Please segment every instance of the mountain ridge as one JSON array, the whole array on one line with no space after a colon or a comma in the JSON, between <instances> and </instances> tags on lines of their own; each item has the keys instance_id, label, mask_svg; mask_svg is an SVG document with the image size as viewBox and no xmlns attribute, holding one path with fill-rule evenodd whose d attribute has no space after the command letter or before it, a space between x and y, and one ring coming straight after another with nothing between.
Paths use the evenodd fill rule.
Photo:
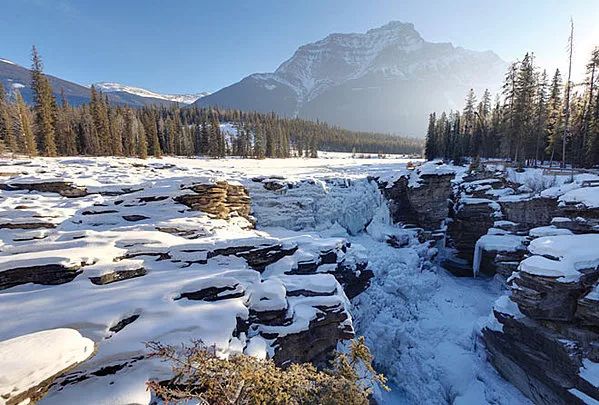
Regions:
<instances>
[{"instance_id":1,"label":"mountain ridge","mask_svg":"<svg viewBox=\"0 0 599 405\"><path fill-rule=\"evenodd\" d=\"M448 43L426 42L411 23L393 21L380 27L371 29L365 33L331 34L320 40L301 46L273 72L252 74L233 84L198 100L194 104L202 107L215 106L255 110L265 112L274 111L283 115L322 120L354 130L371 130L422 136L429 112L451 108L459 108L470 86L480 92L487 87L493 90L498 87L506 65L493 51L473 51ZM355 117L364 112L372 114L360 121Z\"/></svg>"},{"instance_id":2,"label":"mountain ridge","mask_svg":"<svg viewBox=\"0 0 599 405\"><path fill-rule=\"evenodd\" d=\"M189 99L196 95L164 95L143 89L130 86L118 85L122 88L104 92L108 98L110 102L120 105L127 105L133 107L141 107L150 105L167 106L177 103L190 104L198 98L192 101ZM31 73L29 69L5 58L0 58L0 81L4 86L9 97L13 96L15 89L19 91L27 103L31 103L33 99L31 87ZM91 97L91 88L52 75L46 74L52 86L54 96L60 103L61 91L63 91L66 99L72 105L80 105L89 102ZM133 91L129 92L124 90L124 88L142 90L148 93L144 95L137 94ZM176 100L178 96L181 100L186 99L187 102Z\"/></svg>"}]
</instances>

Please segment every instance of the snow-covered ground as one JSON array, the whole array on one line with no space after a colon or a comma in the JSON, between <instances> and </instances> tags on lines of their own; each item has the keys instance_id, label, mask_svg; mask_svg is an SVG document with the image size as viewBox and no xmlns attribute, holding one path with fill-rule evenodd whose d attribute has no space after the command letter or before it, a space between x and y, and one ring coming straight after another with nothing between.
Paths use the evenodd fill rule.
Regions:
<instances>
[{"instance_id":1,"label":"snow-covered ground","mask_svg":"<svg viewBox=\"0 0 599 405\"><path fill-rule=\"evenodd\" d=\"M392 156L385 159L354 159L348 154L322 153L320 159L252 160L230 158L221 160L170 158L144 160L117 158L73 158L0 161L0 171L8 183L66 180L99 194L70 199L55 194L20 191L0 191L0 223L37 220L57 227L28 230L0 229L0 272L16 260L40 265L42 259L72 267L85 262L84 275L99 277L110 272L136 270L142 264L148 274L125 282L96 287L81 275L69 283L57 286L21 285L0 291L0 341L40 330L70 327L99 344L97 355L89 361L101 366L127 363L128 372L101 378L92 378L50 393L44 403L76 403L82 394L95 403L147 403L149 396L142 382L165 371L149 361L142 368L134 357L143 350L143 342L154 339L174 344L201 335L208 343L218 343L224 353L240 351L262 356L269 351L268 342L231 340L236 318L247 309L236 299L191 305L185 300L172 300L178 294L223 281L222 287L255 289L276 306L281 285L292 291L300 279L281 275L283 269L343 239L349 240L356 255L366 254L375 276L369 289L353 301L352 314L356 333L366 336L379 368L389 376L394 392L382 395L383 403L407 403L506 404L527 403L526 399L487 363L477 333L480 324L488 317L494 301L503 294L501 284L492 280L455 278L431 262L434 250L418 242L410 232L391 225L386 204L371 176L393 177L404 172L407 159ZM159 195L176 196L181 192L181 185L219 180L238 181L249 189L258 230L245 229L242 217L231 221L209 219L201 213L178 210L166 200L140 203L143 199ZM239 244L258 241L298 246L296 253L268 267L262 274L249 269L243 260L233 256L211 258L208 268L194 262L200 254L223 244ZM297 326L311 317L309 303L289 302L297 307ZM385 244L386 235L404 235L410 246L398 249ZM303 286L330 291L329 280L323 274ZM133 324L116 333L109 332L119 321L136 317ZM191 238L156 230L160 228L192 232ZM135 223L121 220L120 215L147 215ZM155 256L169 251L170 260L154 261ZM281 188L266 189L265 182L281 182ZM125 251L131 256L121 261L112 261ZM186 271L173 271L176 262L186 266ZM127 188L128 194L112 195Z\"/></svg>"}]
</instances>

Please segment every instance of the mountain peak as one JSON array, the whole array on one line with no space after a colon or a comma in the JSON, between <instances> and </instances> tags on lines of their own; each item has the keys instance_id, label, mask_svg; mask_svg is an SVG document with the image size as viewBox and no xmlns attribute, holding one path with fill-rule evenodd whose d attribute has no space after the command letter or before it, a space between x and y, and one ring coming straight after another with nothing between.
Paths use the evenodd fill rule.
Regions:
<instances>
[{"instance_id":1,"label":"mountain peak","mask_svg":"<svg viewBox=\"0 0 599 405\"><path fill-rule=\"evenodd\" d=\"M160 99L185 104L191 104L201 98L211 93L205 92L190 94L163 94L154 92L146 89L113 82L100 82L94 84L95 88L105 93L113 93L117 92L126 93L148 98Z\"/></svg>"},{"instance_id":2,"label":"mountain peak","mask_svg":"<svg viewBox=\"0 0 599 405\"><path fill-rule=\"evenodd\" d=\"M402 22L397 20L393 20L382 26L368 30L366 34L369 34L374 32L391 31L403 31L408 32L412 31L419 35L415 28L413 23L406 22Z\"/></svg>"},{"instance_id":3,"label":"mountain peak","mask_svg":"<svg viewBox=\"0 0 599 405\"><path fill-rule=\"evenodd\" d=\"M264 111L275 111L285 115L322 119L331 123L358 130L374 129L379 131L416 135L423 133L428 112L458 107L469 88L479 91L498 88L506 64L493 52L477 52L454 46L450 43L435 43L424 40L411 22L392 21L363 33L336 33L298 48L291 58L284 62L272 73L254 74L197 102L201 106L217 106Z\"/></svg>"},{"instance_id":4,"label":"mountain peak","mask_svg":"<svg viewBox=\"0 0 599 405\"><path fill-rule=\"evenodd\" d=\"M6 63L8 64L17 65L16 63L10 60L2 58L0 58L0 62Z\"/></svg>"}]
</instances>

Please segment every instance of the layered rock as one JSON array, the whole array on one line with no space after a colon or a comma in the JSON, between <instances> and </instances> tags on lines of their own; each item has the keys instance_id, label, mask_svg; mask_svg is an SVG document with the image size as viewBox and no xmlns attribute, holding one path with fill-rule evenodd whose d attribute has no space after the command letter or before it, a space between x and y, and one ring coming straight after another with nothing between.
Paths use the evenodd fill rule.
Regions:
<instances>
[{"instance_id":1,"label":"layered rock","mask_svg":"<svg viewBox=\"0 0 599 405\"><path fill-rule=\"evenodd\" d=\"M481 236L486 235L488 231L493 225L498 216L499 210L499 206L493 201L488 199L466 198L461 200L455 209L452 219L448 226L448 233L451 239L452 246L458 250L458 257L471 261L474 255L474 247Z\"/></svg>"},{"instance_id":2,"label":"layered rock","mask_svg":"<svg viewBox=\"0 0 599 405\"><path fill-rule=\"evenodd\" d=\"M250 198L247 191L242 185L229 183L225 181L218 181L213 184L196 184L185 188L192 191L196 194L184 194L176 197L176 200L188 206L194 210L200 210L212 215L216 218L223 219L228 219L235 212L246 219L250 219Z\"/></svg>"},{"instance_id":3,"label":"layered rock","mask_svg":"<svg viewBox=\"0 0 599 405\"><path fill-rule=\"evenodd\" d=\"M26 182L12 181L8 183L0 184L0 189L9 191L18 190L23 190L41 192L57 193L65 197L72 198L82 197L87 195L87 189L85 188L76 186L71 182L59 180L47 180L45 181L28 181Z\"/></svg>"},{"instance_id":4,"label":"layered rock","mask_svg":"<svg viewBox=\"0 0 599 405\"><path fill-rule=\"evenodd\" d=\"M528 248L531 256L523 260L510 280L511 294L500 299L495 305L492 321L482 331L490 359L499 372L536 403L543 404L581 404L599 400L599 386L596 376L599 369L599 328L597 282L599 278L599 254L595 251L599 240L598 235L562 235L543 237L533 240Z\"/></svg>"},{"instance_id":5,"label":"layered rock","mask_svg":"<svg viewBox=\"0 0 599 405\"><path fill-rule=\"evenodd\" d=\"M546 225L549 225L554 217L562 215L558 208L558 203L556 198L548 198L539 196L528 198L511 199L505 198L498 200L503 213L504 219L510 221L517 223L529 229Z\"/></svg>"},{"instance_id":6,"label":"layered rock","mask_svg":"<svg viewBox=\"0 0 599 405\"><path fill-rule=\"evenodd\" d=\"M390 184L381 180L382 191L389 202L389 209L394 222L401 222L406 225L411 224L429 230L435 230L440 229L448 215L448 201L452 192L451 180L455 177L454 173L441 170L437 173L433 171L425 171L421 173L417 171L401 176Z\"/></svg>"}]
</instances>

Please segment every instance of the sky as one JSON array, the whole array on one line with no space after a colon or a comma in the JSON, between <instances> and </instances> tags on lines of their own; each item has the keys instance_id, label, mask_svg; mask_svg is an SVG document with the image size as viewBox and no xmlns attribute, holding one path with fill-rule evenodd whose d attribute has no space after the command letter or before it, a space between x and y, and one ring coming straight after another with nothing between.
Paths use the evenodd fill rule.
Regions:
<instances>
[{"instance_id":1,"label":"sky","mask_svg":"<svg viewBox=\"0 0 599 405\"><path fill-rule=\"evenodd\" d=\"M567 68L566 52L570 16L575 23L575 77L580 77L593 45L599 45L599 0L430 0L285 0L219 1L189 0L166 1L152 0L0 0L0 57L29 67L31 44L36 44L43 58L46 73L85 85L102 81L118 82L165 93L191 93L217 90L256 72L272 72L301 45L318 40L333 32L364 32L393 20L412 22L426 41L447 42L473 50L492 50L507 62L520 58L528 51L535 52L537 63L548 70Z\"/></svg>"}]
</instances>

